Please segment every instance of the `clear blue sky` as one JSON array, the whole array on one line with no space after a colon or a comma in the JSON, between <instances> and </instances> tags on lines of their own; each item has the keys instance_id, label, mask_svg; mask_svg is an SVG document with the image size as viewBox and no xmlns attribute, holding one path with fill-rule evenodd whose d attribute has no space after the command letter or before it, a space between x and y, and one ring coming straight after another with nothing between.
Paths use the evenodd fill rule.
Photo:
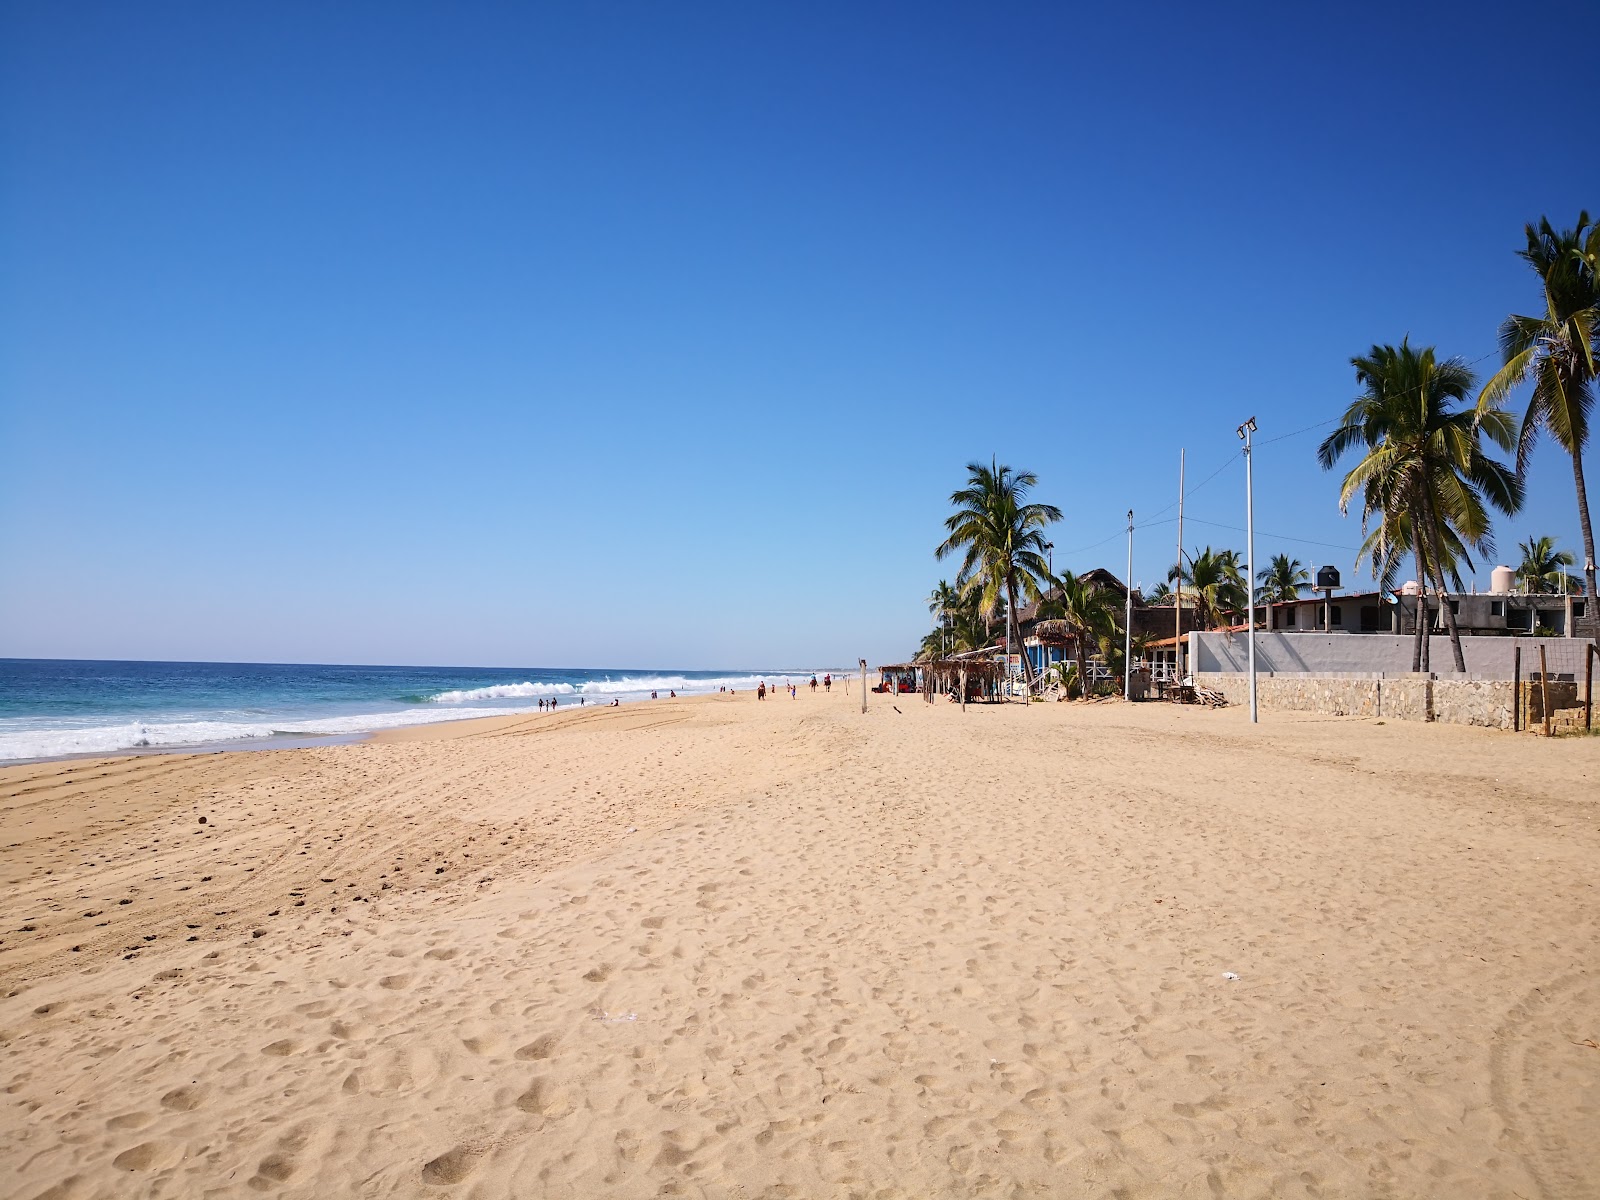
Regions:
<instances>
[{"instance_id":1,"label":"clear blue sky","mask_svg":"<svg viewBox=\"0 0 1600 1200\"><path fill-rule=\"evenodd\" d=\"M1513 256L1526 221L1600 209L1593 64L1600 11L1592 2L1538 5L1016 5L6 4L0 29L0 655L533 665L764 666L903 656L923 632L947 496L979 456L1033 469L1067 518L1055 535L1058 565L1123 567L1122 513L1171 515L1180 445L1196 484L1237 453L1236 424L1255 413L1263 441L1335 416L1353 392L1350 355L1404 335L1469 359L1494 355L1500 318L1539 307L1534 275ZM1320 430L1258 451L1258 559L1278 550L1351 567L1360 533L1312 456ZM1498 530L1503 559L1531 532L1578 549L1570 466L1549 446L1536 457L1526 514ZM1242 526L1244 476L1236 461L1191 498L1190 517ZM1174 558L1168 523L1140 533L1133 575L1148 585ZM1196 523L1186 542L1242 545L1242 534Z\"/></svg>"}]
</instances>

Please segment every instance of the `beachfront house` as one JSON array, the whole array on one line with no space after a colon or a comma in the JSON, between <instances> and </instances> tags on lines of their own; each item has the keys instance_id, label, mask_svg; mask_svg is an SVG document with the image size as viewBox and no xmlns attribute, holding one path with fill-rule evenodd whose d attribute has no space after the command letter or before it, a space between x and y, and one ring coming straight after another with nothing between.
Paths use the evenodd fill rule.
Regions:
<instances>
[{"instance_id":1,"label":"beachfront house","mask_svg":"<svg viewBox=\"0 0 1600 1200\"><path fill-rule=\"evenodd\" d=\"M1439 633L1446 629L1438 595L1423 596L1414 582L1392 592L1369 591L1308 597L1256 607L1257 628L1271 632L1414 634L1419 610L1432 629ZM1463 636L1588 636L1580 631L1587 625L1586 597L1580 595L1522 594L1509 591L1484 593L1447 593L1445 597Z\"/></svg>"}]
</instances>

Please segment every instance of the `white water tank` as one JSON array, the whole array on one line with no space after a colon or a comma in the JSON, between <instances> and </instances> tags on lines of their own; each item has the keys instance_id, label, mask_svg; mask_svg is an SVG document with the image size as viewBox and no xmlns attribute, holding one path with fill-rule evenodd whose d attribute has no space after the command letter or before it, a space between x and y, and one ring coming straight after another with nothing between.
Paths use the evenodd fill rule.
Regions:
<instances>
[{"instance_id":1,"label":"white water tank","mask_svg":"<svg viewBox=\"0 0 1600 1200\"><path fill-rule=\"evenodd\" d=\"M1515 580L1515 572L1509 566L1502 565L1492 568L1490 592L1496 594L1508 594L1512 592Z\"/></svg>"},{"instance_id":2,"label":"white water tank","mask_svg":"<svg viewBox=\"0 0 1600 1200\"><path fill-rule=\"evenodd\" d=\"M1419 594L1421 590L1417 581L1413 580L1408 580L1402 585L1401 594L1407 596L1415 596Z\"/></svg>"}]
</instances>

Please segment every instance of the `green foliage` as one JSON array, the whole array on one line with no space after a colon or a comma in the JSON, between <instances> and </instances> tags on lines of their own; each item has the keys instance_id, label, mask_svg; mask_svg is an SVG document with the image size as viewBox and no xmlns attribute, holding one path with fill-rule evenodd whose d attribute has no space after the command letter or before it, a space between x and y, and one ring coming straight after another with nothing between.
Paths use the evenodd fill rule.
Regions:
<instances>
[{"instance_id":1,"label":"green foliage","mask_svg":"<svg viewBox=\"0 0 1600 1200\"><path fill-rule=\"evenodd\" d=\"M1056 578L1054 591L1041 607L1041 616L1054 616L1066 622L1074 635L1077 678L1087 680L1088 648L1092 646L1098 649L1103 640L1119 637L1121 630L1122 601L1119 597L1099 585L1082 580L1070 571L1064 571Z\"/></svg>"},{"instance_id":2,"label":"green foliage","mask_svg":"<svg viewBox=\"0 0 1600 1200\"><path fill-rule=\"evenodd\" d=\"M1362 455L1344 477L1339 500L1342 512L1359 496L1365 537L1357 562L1366 559L1381 587L1391 588L1405 553L1416 557L1419 579L1445 592L1448 578L1460 590L1459 563L1472 566L1471 551L1493 554L1489 508L1512 514L1521 506L1521 478L1485 452L1485 440L1509 450L1514 442L1513 422L1502 406L1482 400L1474 409L1467 400L1476 383L1471 370L1458 359L1439 361L1432 347L1415 349L1404 339L1399 347L1375 344L1366 355L1351 358L1362 393L1348 406L1337 427L1319 447L1318 458L1325 471L1352 450ZM1457 630L1445 609L1457 670L1465 670ZM1427 639L1419 637L1415 665L1426 662Z\"/></svg>"},{"instance_id":3,"label":"green foliage","mask_svg":"<svg viewBox=\"0 0 1600 1200\"><path fill-rule=\"evenodd\" d=\"M1485 384L1479 398L1480 407L1499 404L1519 385L1531 379L1533 386L1516 443L1518 472L1524 472L1539 433L1548 432L1572 458L1584 554L1587 591L1595 592L1595 548L1582 462L1600 375L1600 227L1591 223L1588 212L1580 212L1576 229L1557 232L1543 216L1537 226L1525 225L1526 247L1517 252L1540 279L1545 311L1539 316L1509 315L1500 327L1501 369Z\"/></svg>"},{"instance_id":4,"label":"green foliage","mask_svg":"<svg viewBox=\"0 0 1600 1200\"><path fill-rule=\"evenodd\" d=\"M1257 602L1261 604L1287 602L1299 599L1300 588L1310 585L1310 575L1298 559L1293 559L1287 554L1280 553L1273 556L1270 565L1257 573L1257 580L1260 585L1257 594Z\"/></svg>"},{"instance_id":5,"label":"green foliage","mask_svg":"<svg viewBox=\"0 0 1600 1200\"><path fill-rule=\"evenodd\" d=\"M1185 592L1193 597L1197 618L1202 628L1211 629L1229 625L1233 614L1242 614L1247 606L1248 590L1238 552L1229 549L1214 551L1209 545L1199 552L1188 556L1168 570L1168 581L1180 581Z\"/></svg>"},{"instance_id":6,"label":"green foliage","mask_svg":"<svg viewBox=\"0 0 1600 1200\"><path fill-rule=\"evenodd\" d=\"M1553 537L1531 538L1518 545L1523 560L1517 570L1517 579L1526 591L1533 593L1555 593L1563 591L1583 592L1583 580L1569 573L1564 569L1575 564L1574 555L1569 551L1557 551Z\"/></svg>"},{"instance_id":7,"label":"green foliage","mask_svg":"<svg viewBox=\"0 0 1600 1200\"><path fill-rule=\"evenodd\" d=\"M1015 471L992 460L990 465L969 462L967 486L951 494L950 501L955 510L945 522L948 537L935 550L939 560L956 553L962 556L955 587L962 598L975 600L978 613L991 619L1005 602L1006 618L1015 650L1021 650L1016 624L1019 602L1039 599L1041 584L1049 579L1043 530L1062 517L1059 508L1027 500L1038 479L1032 472ZM1033 668L1024 654L1024 673L1031 681Z\"/></svg>"}]
</instances>

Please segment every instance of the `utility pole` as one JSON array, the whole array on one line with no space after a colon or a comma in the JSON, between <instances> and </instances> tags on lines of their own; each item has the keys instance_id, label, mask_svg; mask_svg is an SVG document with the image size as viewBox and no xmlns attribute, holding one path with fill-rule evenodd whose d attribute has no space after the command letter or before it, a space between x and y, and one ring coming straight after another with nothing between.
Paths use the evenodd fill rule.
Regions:
<instances>
[{"instance_id":1,"label":"utility pole","mask_svg":"<svg viewBox=\"0 0 1600 1200\"><path fill-rule=\"evenodd\" d=\"M1244 442L1244 455L1246 464L1247 536L1247 569L1246 588L1250 718L1252 723L1258 723L1258 707L1256 665L1253 548L1253 473L1251 436L1257 427L1253 416L1238 428L1237 433Z\"/></svg>"},{"instance_id":2,"label":"utility pole","mask_svg":"<svg viewBox=\"0 0 1600 1200\"><path fill-rule=\"evenodd\" d=\"M1125 603L1125 700L1131 701L1131 642L1132 584L1132 543L1134 526L1133 521L1133 509L1128 511L1128 541L1127 574L1125 581L1126 598Z\"/></svg>"},{"instance_id":3,"label":"utility pole","mask_svg":"<svg viewBox=\"0 0 1600 1200\"><path fill-rule=\"evenodd\" d=\"M1177 531L1177 560L1175 626L1175 657L1176 677L1173 682L1181 686L1183 678L1182 585L1181 575L1183 556L1183 521L1185 450L1180 448L1180 494L1178 504Z\"/></svg>"}]
</instances>

